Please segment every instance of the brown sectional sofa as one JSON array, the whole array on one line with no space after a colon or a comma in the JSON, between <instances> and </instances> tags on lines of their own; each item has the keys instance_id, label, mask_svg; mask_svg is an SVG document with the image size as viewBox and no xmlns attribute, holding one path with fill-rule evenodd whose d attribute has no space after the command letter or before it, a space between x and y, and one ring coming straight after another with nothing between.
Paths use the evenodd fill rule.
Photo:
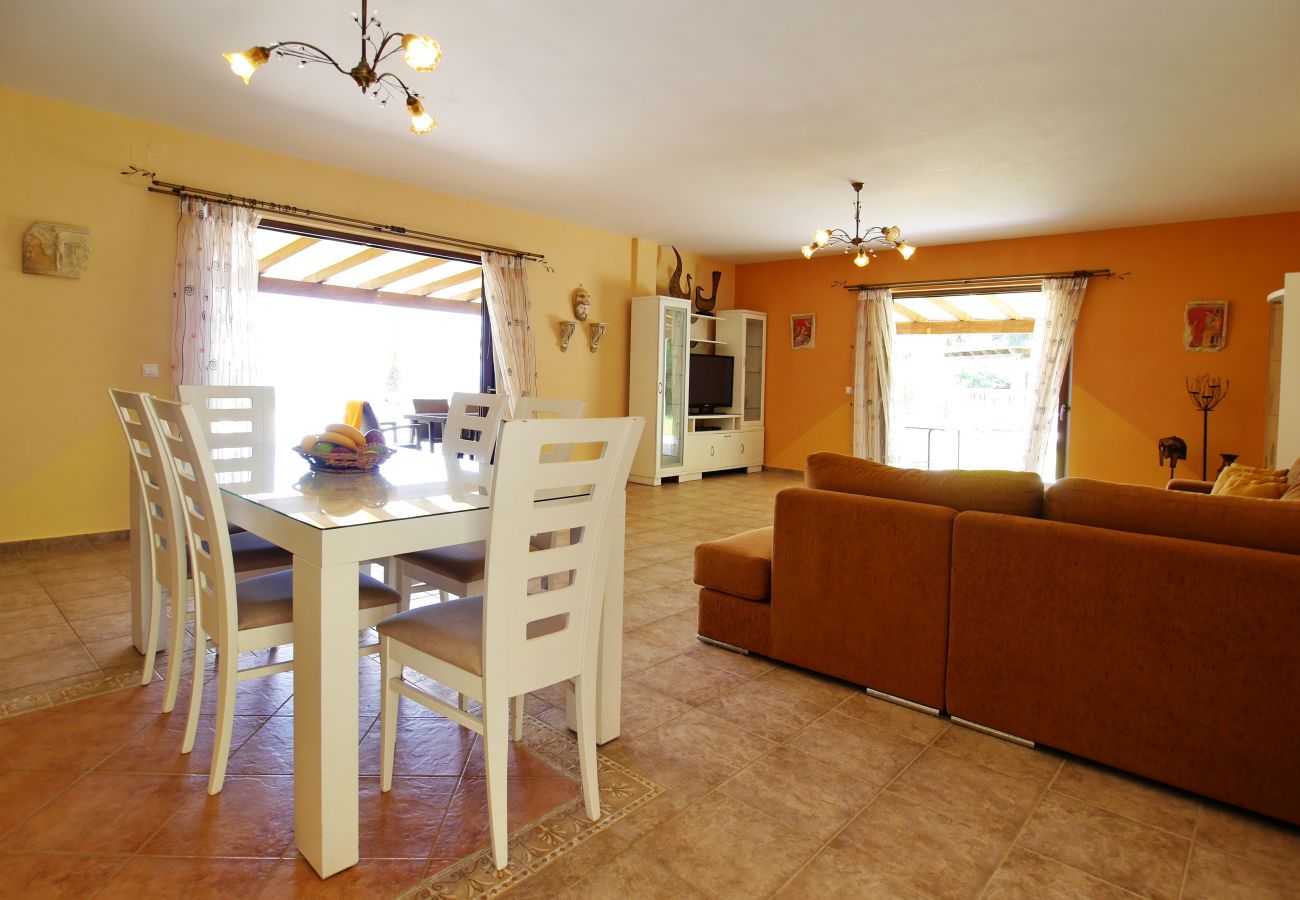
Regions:
<instances>
[{"instance_id":1,"label":"brown sectional sofa","mask_svg":"<svg viewBox=\"0 0 1300 900\"><path fill-rule=\"evenodd\" d=\"M1046 489L1028 473L932 473L894 469L830 453L810 456L805 487L788 489L777 496L774 526L697 548L701 636L845 679L989 727L1300 824L1300 504L1188 493L1070 478Z\"/></svg>"}]
</instances>

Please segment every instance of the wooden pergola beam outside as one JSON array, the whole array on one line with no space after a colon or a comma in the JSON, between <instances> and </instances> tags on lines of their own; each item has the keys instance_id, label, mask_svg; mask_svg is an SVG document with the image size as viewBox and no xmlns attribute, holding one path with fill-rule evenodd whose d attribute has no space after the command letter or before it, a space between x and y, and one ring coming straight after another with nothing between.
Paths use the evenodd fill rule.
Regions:
<instances>
[{"instance_id":1,"label":"wooden pergola beam outside","mask_svg":"<svg viewBox=\"0 0 1300 900\"><path fill-rule=\"evenodd\" d=\"M415 296L427 296L437 291L467 283L480 280L482 276L481 266L468 271L444 278L405 292Z\"/></svg>"},{"instance_id":2,"label":"wooden pergola beam outside","mask_svg":"<svg viewBox=\"0 0 1300 900\"><path fill-rule=\"evenodd\" d=\"M434 257L429 257L400 268L384 275L377 277L358 285L361 289L368 289L379 290L402 279L434 269L454 261L452 260Z\"/></svg>"},{"instance_id":3,"label":"wooden pergola beam outside","mask_svg":"<svg viewBox=\"0 0 1300 900\"><path fill-rule=\"evenodd\" d=\"M365 249L342 260L299 279L305 282L321 283L347 270L389 252L383 248L372 248Z\"/></svg>"},{"instance_id":4,"label":"wooden pergola beam outside","mask_svg":"<svg viewBox=\"0 0 1300 900\"><path fill-rule=\"evenodd\" d=\"M1014 320L978 320L902 322L896 324L896 333L902 335L923 334L987 334L1010 333L1033 333L1035 320L1022 318Z\"/></svg>"},{"instance_id":5,"label":"wooden pergola beam outside","mask_svg":"<svg viewBox=\"0 0 1300 900\"><path fill-rule=\"evenodd\" d=\"M893 305L895 310L911 322L926 322L931 320L914 310L902 304L895 300Z\"/></svg>"},{"instance_id":6,"label":"wooden pergola beam outside","mask_svg":"<svg viewBox=\"0 0 1300 900\"><path fill-rule=\"evenodd\" d=\"M973 321L973 315L957 306L947 299L936 297L931 297L929 301L943 311L953 316L959 321Z\"/></svg>"},{"instance_id":7,"label":"wooden pergola beam outside","mask_svg":"<svg viewBox=\"0 0 1300 900\"><path fill-rule=\"evenodd\" d=\"M983 298L987 301L1011 320L1018 320L1022 318L1022 314L1008 303L999 297L991 296L987 296Z\"/></svg>"},{"instance_id":8,"label":"wooden pergola beam outside","mask_svg":"<svg viewBox=\"0 0 1300 900\"><path fill-rule=\"evenodd\" d=\"M258 268L259 274L263 273L273 266L303 251L319 242L319 238L309 237L299 237L279 249L258 260Z\"/></svg>"},{"instance_id":9,"label":"wooden pergola beam outside","mask_svg":"<svg viewBox=\"0 0 1300 900\"><path fill-rule=\"evenodd\" d=\"M475 315L480 315L480 308L478 304L433 297L414 296L405 293L389 292L264 277L259 278L258 288L260 292L284 294L330 300L337 300Z\"/></svg>"}]
</instances>

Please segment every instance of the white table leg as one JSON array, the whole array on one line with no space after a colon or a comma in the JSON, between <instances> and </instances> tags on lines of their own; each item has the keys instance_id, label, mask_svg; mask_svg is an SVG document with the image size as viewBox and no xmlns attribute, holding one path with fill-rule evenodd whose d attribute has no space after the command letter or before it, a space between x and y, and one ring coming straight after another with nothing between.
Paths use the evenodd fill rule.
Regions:
<instances>
[{"instance_id":1,"label":"white table leg","mask_svg":"<svg viewBox=\"0 0 1300 900\"><path fill-rule=\"evenodd\" d=\"M323 879L357 863L359 854L358 680L356 663L359 626L357 568L356 562L320 567L294 556L294 777L296 846Z\"/></svg>"},{"instance_id":2,"label":"white table leg","mask_svg":"<svg viewBox=\"0 0 1300 900\"><path fill-rule=\"evenodd\" d=\"M147 653L147 635L151 605L150 588L153 582L147 543L149 533L146 509L141 497L137 480L133 471L129 474L130 518L129 543L130 547L131 571L130 583L132 622L132 643L141 654ZM165 646L160 633L158 644Z\"/></svg>"}]
</instances>

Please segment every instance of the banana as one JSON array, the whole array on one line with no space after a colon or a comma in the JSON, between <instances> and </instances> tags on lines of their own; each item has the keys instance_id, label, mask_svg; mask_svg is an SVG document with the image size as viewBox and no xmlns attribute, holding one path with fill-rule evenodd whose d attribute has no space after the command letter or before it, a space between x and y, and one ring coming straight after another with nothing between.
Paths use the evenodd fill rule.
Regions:
<instances>
[{"instance_id":1,"label":"banana","mask_svg":"<svg viewBox=\"0 0 1300 900\"><path fill-rule=\"evenodd\" d=\"M365 434L357 428L345 423L335 423L327 426L326 431L343 435L349 438L351 443L355 445L358 450L365 446Z\"/></svg>"},{"instance_id":2,"label":"banana","mask_svg":"<svg viewBox=\"0 0 1300 900\"><path fill-rule=\"evenodd\" d=\"M323 432L319 435L319 440L328 442L350 448L354 451L358 451L364 446L364 442L358 444L355 440L345 433L335 431L331 429Z\"/></svg>"},{"instance_id":3,"label":"banana","mask_svg":"<svg viewBox=\"0 0 1300 900\"><path fill-rule=\"evenodd\" d=\"M304 436L299 446L303 451L311 451L315 445L320 439L319 435L315 434L310 434L305 436Z\"/></svg>"}]
</instances>

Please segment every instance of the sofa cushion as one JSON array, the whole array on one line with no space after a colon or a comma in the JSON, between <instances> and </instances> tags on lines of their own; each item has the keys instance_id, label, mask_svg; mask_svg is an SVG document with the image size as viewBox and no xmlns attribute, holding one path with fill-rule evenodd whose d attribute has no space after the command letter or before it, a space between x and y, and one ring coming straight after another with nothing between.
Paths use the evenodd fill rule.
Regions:
<instances>
[{"instance_id":1,"label":"sofa cushion","mask_svg":"<svg viewBox=\"0 0 1300 900\"><path fill-rule=\"evenodd\" d=\"M1288 469L1272 469L1243 466L1234 463L1224 468L1216 479L1210 493L1215 496L1223 494L1238 496L1265 496L1274 499L1285 492L1288 474ZM1249 492L1247 487L1261 484L1279 486L1279 491Z\"/></svg>"},{"instance_id":2,"label":"sofa cushion","mask_svg":"<svg viewBox=\"0 0 1300 900\"><path fill-rule=\"evenodd\" d=\"M744 532L722 540L703 543L696 547L694 561L694 581L707 588L755 601L769 601L771 594L771 566L773 539L773 527L767 527Z\"/></svg>"},{"instance_id":3,"label":"sofa cushion","mask_svg":"<svg viewBox=\"0 0 1300 900\"><path fill-rule=\"evenodd\" d=\"M899 468L836 453L822 452L808 456L804 480L810 488L937 505L960 511L970 510L1041 518L1043 507L1043 484L1036 473L995 470L955 470L933 471Z\"/></svg>"},{"instance_id":4,"label":"sofa cushion","mask_svg":"<svg viewBox=\"0 0 1300 900\"><path fill-rule=\"evenodd\" d=\"M1051 520L1144 534L1172 537L1300 555L1300 505L1288 503L1262 503L1255 499L1229 496L1212 496L1079 478L1066 478L1048 487L1045 496L1044 516Z\"/></svg>"}]
</instances>

